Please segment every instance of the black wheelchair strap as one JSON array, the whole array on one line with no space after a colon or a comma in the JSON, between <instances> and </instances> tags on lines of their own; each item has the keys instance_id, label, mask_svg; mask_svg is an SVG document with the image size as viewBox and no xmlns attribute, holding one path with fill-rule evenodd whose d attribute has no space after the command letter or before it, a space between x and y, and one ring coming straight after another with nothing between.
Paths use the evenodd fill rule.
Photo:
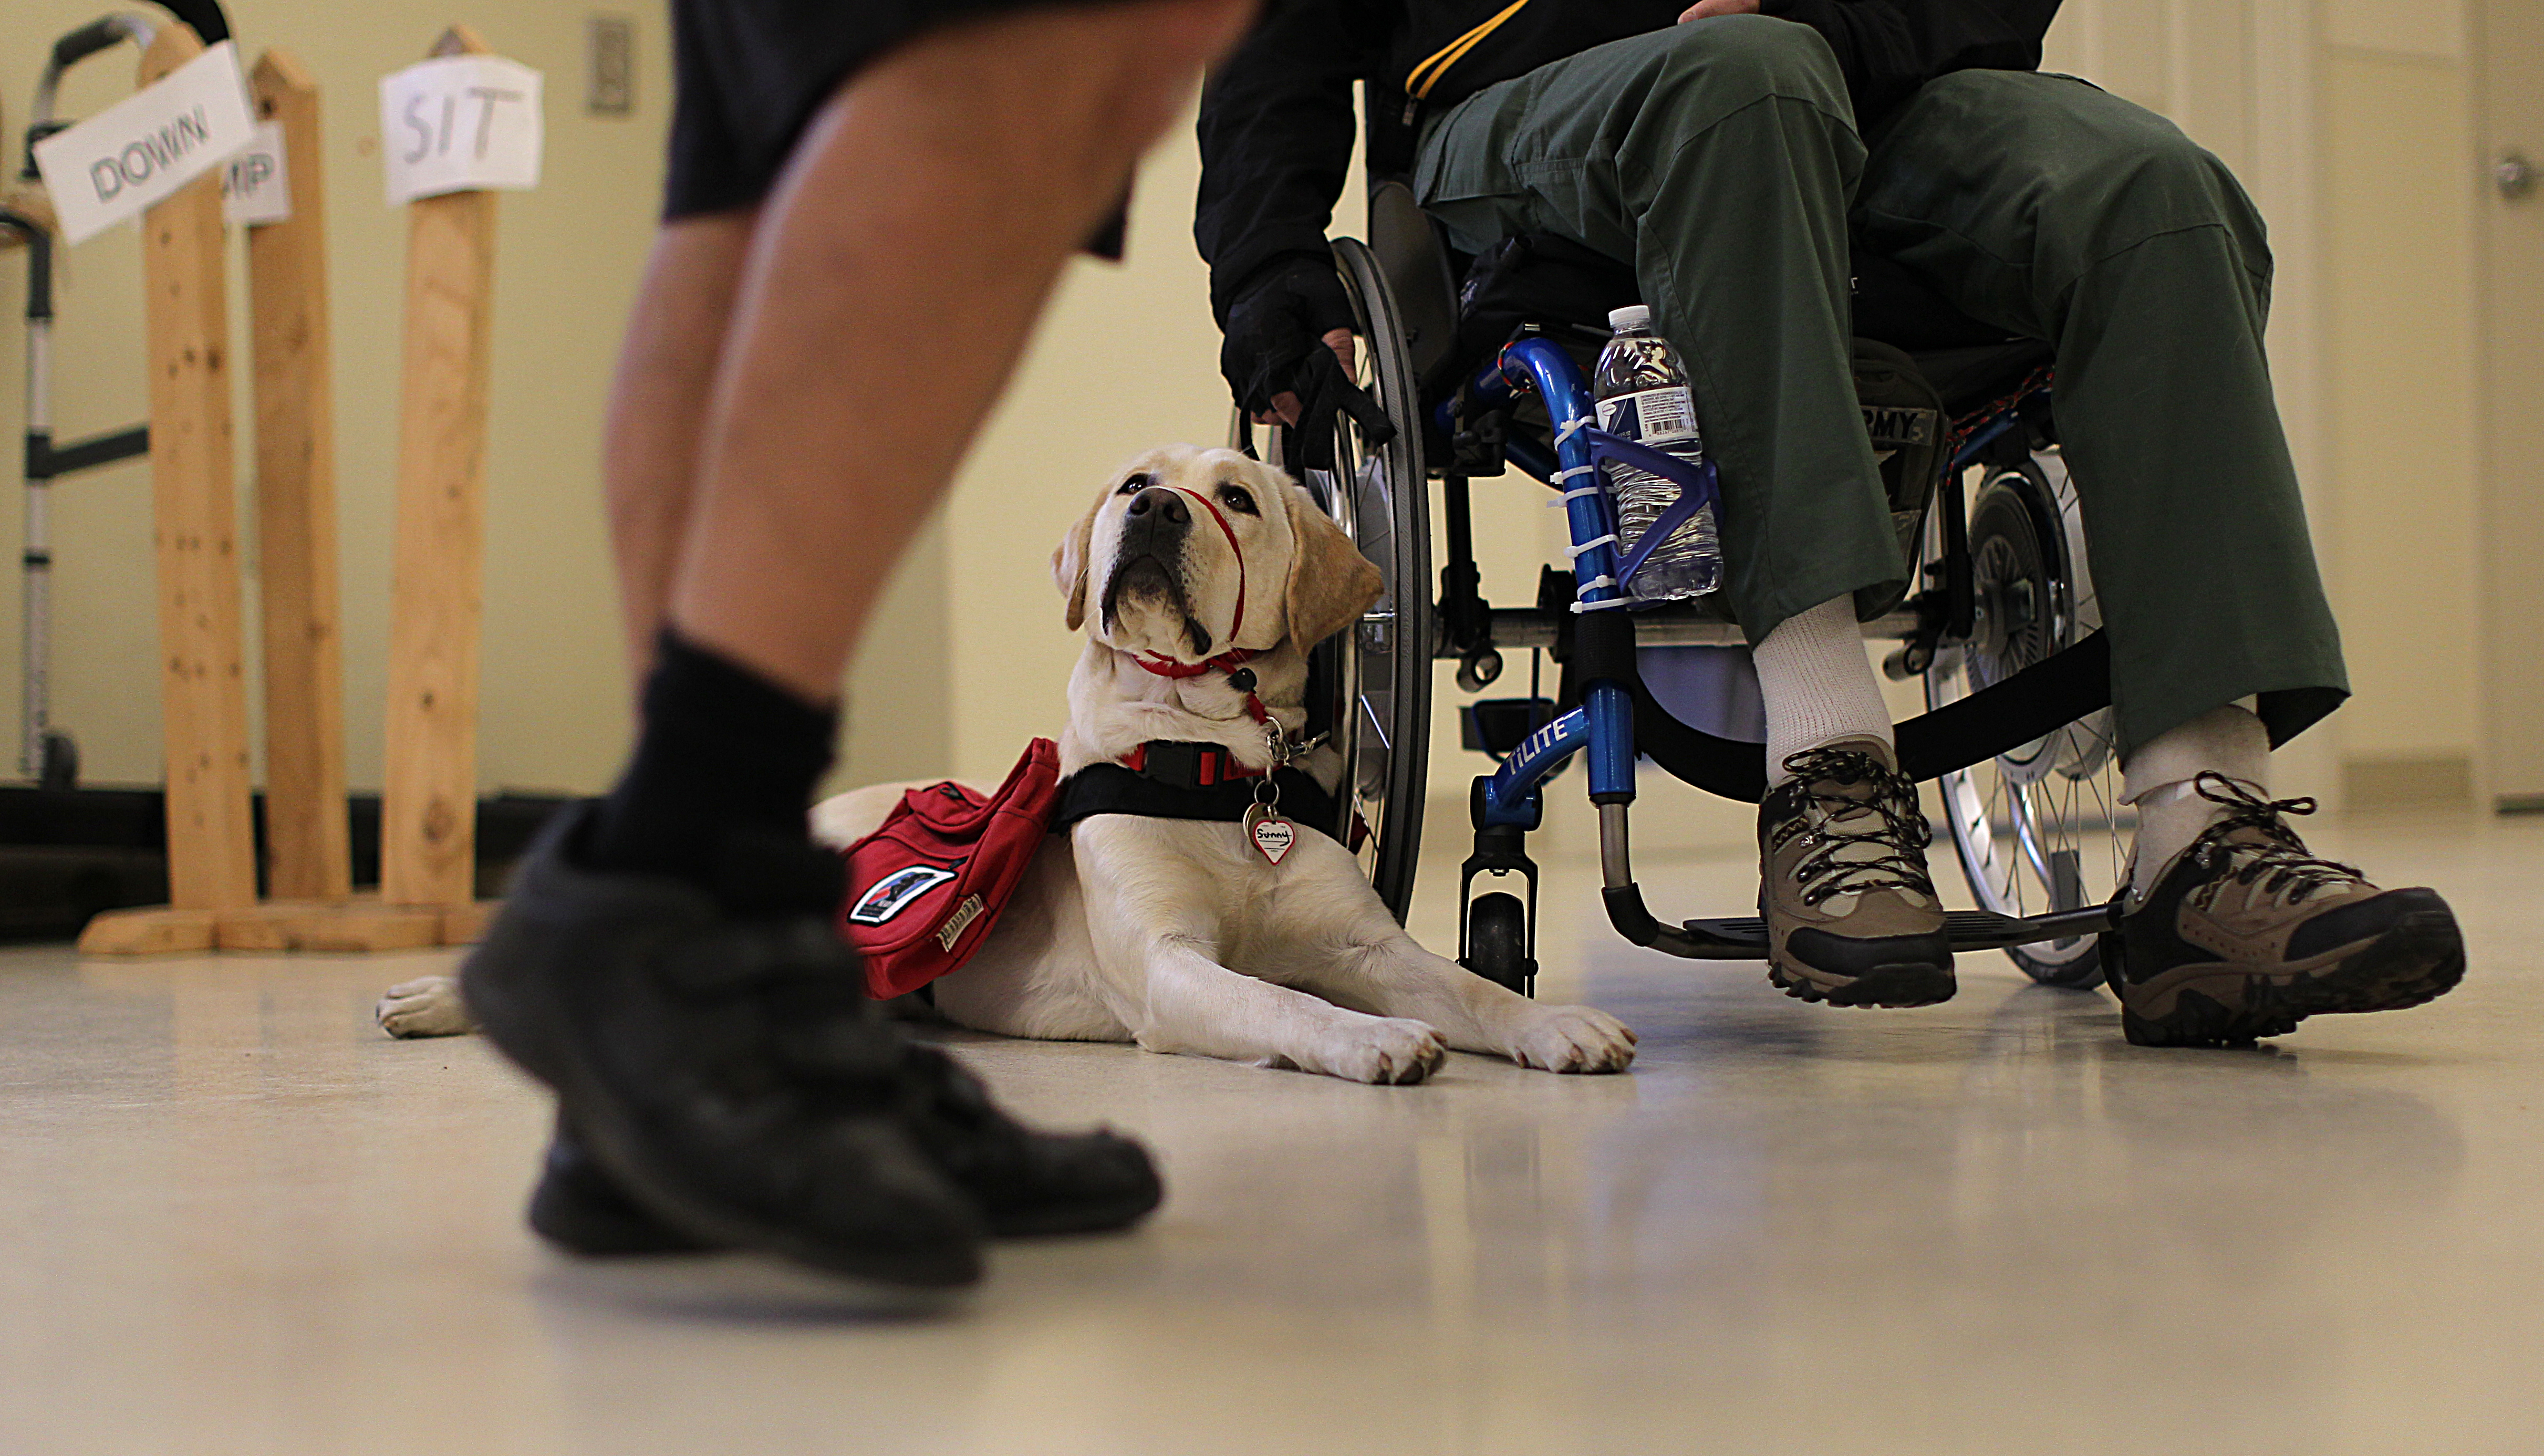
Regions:
<instances>
[{"instance_id":1,"label":"black wheelchair strap","mask_svg":"<svg viewBox=\"0 0 2544 1456\"><path fill-rule=\"evenodd\" d=\"M1051 832L1063 832L1082 819L1107 814L1199 821L1237 823L1254 800L1256 779L1235 780L1205 787L1185 787L1167 783L1117 764L1091 764L1061 782ZM1272 777L1279 790L1278 812L1284 817L1329 835L1340 817L1337 802L1311 775L1294 768L1283 768Z\"/></svg>"},{"instance_id":2,"label":"black wheelchair strap","mask_svg":"<svg viewBox=\"0 0 2544 1456\"><path fill-rule=\"evenodd\" d=\"M1897 725L1896 740L1901 769L1912 779L1923 780L1967 768L2052 732L2110 704L2108 642L2099 630L2070 647L1979 692ZM1707 734L1672 717L1633 677L1636 751L1681 780L1724 797L1749 802L1761 801L1767 788L1763 745Z\"/></svg>"}]
</instances>

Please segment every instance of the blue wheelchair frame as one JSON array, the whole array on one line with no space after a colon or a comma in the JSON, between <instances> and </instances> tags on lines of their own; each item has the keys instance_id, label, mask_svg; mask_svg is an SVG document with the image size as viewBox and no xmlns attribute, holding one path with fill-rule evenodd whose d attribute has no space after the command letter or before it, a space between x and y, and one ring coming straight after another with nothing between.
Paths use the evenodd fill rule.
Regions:
<instances>
[{"instance_id":1,"label":"blue wheelchair frame","mask_svg":"<svg viewBox=\"0 0 2544 1456\"><path fill-rule=\"evenodd\" d=\"M1596 429L1593 396L1577 364L1563 348L1543 336L1524 335L1509 344L1467 387L1468 404L1493 410L1532 388L1544 402L1554 431L1554 458L1530 441L1509 441L1510 460L1562 492L1569 530L1575 612L1583 617L1628 607L1627 584L1671 527L1720 498L1716 470L1710 459L1696 465ZM1588 754L1589 797L1600 807L1604 897L1616 928L1635 943L1693 959L1756 959L1768 953L1764 924L1754 919L1698 920L1673 928L1652 918L1630 873L1625 811L1635 795L1636 694L1626 686L1594 672L1584 685L1580 703L1534 730L1488 774L1474 780L1472 811L1478 852L1465 865L1461 901L1470 900L1476 874L1524 873L1530 885L1528 969L1534 971L1535 871L1519 843L1543 821L1542 783L1576 754ZM1979 910L1949 913L1947 927L1957 949L1995 948L2093 933L2108 927L2109 907L2094 907L2022 919ZM1680 496L1633 549L1620 557L1614 506L1601 474L1611 462L1631 465L1677 484ZM2020 420L2025 395L2008 401L1972 425L1951 452L1944 479L1951 482ZM1454 399L1439 405L1444 425L1458 404Z\"/></svg>"}]
</instances>

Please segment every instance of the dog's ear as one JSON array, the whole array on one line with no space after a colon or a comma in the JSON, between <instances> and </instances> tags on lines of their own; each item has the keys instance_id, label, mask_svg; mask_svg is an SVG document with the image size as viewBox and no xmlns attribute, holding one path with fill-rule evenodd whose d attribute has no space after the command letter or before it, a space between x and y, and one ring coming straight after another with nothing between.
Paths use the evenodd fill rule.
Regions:
<instances>
[{"instance_id":1,"label":"dog's ear","mask_svg":"<svg viewBox=\"0 0 2544 1456\"><path fill-rule=\"evenodd\" d=\"M1093 504L1072 526L1054 552L1052 567L1056 586L1066 600L1066 625L1073 632L1082 627L1085 615L1092 528L1097 516L1113 491L1109 485L1099 492Z\"/></svg>"},{"instance_id":2,"label":"dog's ear","mask_svg":"<svg viewBox=\"0 0 2544 1456\"><path fill-rule=\"evenodd\" d=\"M1285 589L1288 635L1305 651L1356 620L1384 591L1384 579L1379 571L1301 487L1287 485L1282 492L1296 545Z\"/></svg>"}]
</instances>

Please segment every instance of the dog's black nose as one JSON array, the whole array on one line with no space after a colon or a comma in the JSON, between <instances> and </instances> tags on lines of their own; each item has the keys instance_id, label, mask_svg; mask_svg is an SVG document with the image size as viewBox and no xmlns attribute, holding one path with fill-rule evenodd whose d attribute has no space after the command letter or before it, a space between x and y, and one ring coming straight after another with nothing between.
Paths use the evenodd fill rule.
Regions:
<instances>
[{"instance_id":1,"label":"dog's black nose","mask_svg":"<svg viewBox=\"0 0 2544 1456\"><path fill-rule=\"evenodd\" d=\"M1133 518L1147 518L1154 513L1175 526L1189 525L1190 513L1181 493L1164 487L1150 487L1135 494L1126 512Z\"/></svg>"}]
</instances>

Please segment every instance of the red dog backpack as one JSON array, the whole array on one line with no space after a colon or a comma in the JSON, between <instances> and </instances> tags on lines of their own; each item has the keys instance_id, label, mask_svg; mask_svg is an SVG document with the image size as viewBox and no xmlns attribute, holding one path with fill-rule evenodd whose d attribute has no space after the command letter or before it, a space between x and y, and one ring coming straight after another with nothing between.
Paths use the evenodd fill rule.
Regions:
<instances>
[{"instance_id":1,"label":"red dog backpack","mask_svg":"<svg viewBox=\"0 0 2544 1456\"><path fill-rule=\"evenodd\" d=\"M1058 753L1052 740L1035 739L997 791L986 798L951 781L911 789L875 832L844 849L848 892L839 923L842 935L864 958L869 994L880 1000L907 994L962 966L985 940L1048 832L1059 783Z\"/></svg>"}]
</instances>

